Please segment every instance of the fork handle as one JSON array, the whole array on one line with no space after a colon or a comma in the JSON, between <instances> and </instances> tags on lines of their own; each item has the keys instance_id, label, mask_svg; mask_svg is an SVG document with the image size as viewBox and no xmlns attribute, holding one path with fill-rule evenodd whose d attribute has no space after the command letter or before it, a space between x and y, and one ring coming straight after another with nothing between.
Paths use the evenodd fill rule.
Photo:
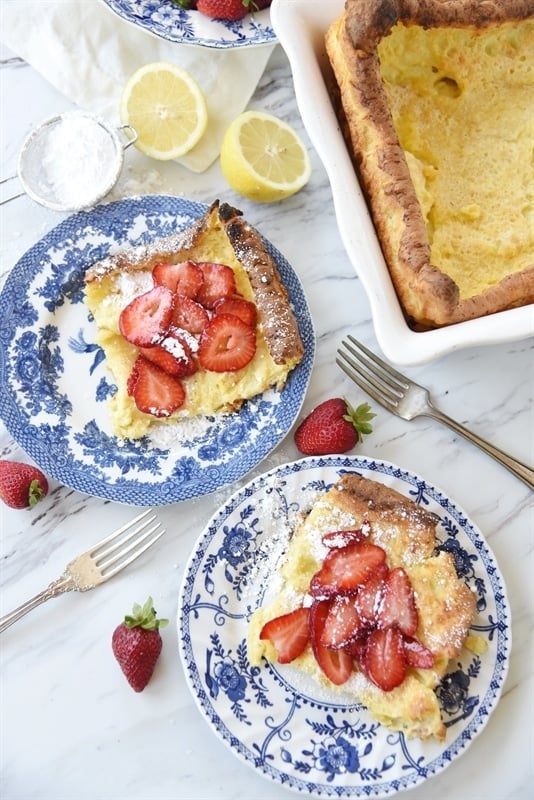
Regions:
<instances>
[{"instance_id":1,"label":"fork handle","mask_svg":"<svg viewBox=\"0 0 534 800\"><path fill-rule=\"evenodd\" d=\"M54 581L45 589L6 615L0 618L0 633L5 630L32 610L41 604L65 592L73 590L75 588L69 578L63 576Z\"/></svg>"},{"instance_id":2,"label":"fork handle","mask_svg":"<svg viewBox=\"0 0 534 800\"><path fill-rule=\"evenodd\" d=\"M526 484L530 489L534 489L534 470L528 466L497 448L472 432L456 421L434 407L429 405L428 415L440 421L456 432L461 435L491 456Z\"/></svg>"}]
</instances>

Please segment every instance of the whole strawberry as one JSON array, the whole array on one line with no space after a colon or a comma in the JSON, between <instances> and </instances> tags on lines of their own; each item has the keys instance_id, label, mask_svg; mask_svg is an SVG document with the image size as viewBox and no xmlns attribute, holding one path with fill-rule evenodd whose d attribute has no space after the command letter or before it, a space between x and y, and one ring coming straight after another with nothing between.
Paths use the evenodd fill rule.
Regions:
<instances>
[{"instance_id":1,"label":"whole strawberry","mask_svg":"<svg viewBox=\"0 0 534 800\"><path fill-rule=\"evenodd\" d=\"M340 453L344 453L352 449L363 436L372 432L370 420L376 416L371 410L368 403L363 403L354 410L344 398L331 398L318 405L304 420L295 431L294 438L297 447L304 455L322 455Z\"/></svg>"},{"instance_id":2,"label":"whole strawberry","mask_svg":"<svg viewBox=\"0 0 534 800\"><path fill-rule=\"evenodd\" d=\"M36 467L25 463L6 460L1 460L0 465L0 499L8 506L15 509L30 509L46 496L48 489L48 482L42 471Z\"/></svg>"},{"instance_id":3,"label":"whole strawberry","mask_svg":"<svg viewBox=\"0 0 534 800\"><path fill-rule=\"evenodd\" d=\"M227 21L234 21L239 20L245 17L249 11L250 0L197 0L196 7L199 12L214 19L219 19Z\"/></svg>"},{"instance_id":4,"label":"whole strawberry","mask_svg":"<svg viewBox=\"0 0 534 800\"><path fill-rule=\"evenodd\" d=\"M156 612L153 606L153 601L150 596L143 607L135 602L131 615L126 615L123 622L114 630L112 637L112 647L114 655L131 687L137 692L143 691L152 676L157 661L160 655L163 644L159 629L168 624L168 619L156 619Z\"/></svg>"}]
</instances>

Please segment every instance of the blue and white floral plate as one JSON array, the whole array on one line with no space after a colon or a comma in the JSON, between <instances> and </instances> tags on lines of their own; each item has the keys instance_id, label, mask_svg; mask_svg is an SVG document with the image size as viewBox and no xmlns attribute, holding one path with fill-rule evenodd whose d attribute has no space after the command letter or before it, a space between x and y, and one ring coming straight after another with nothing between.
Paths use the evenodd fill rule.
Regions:
<instances>
[{"instance_id":1,"label":"blue and white floral plate","mask_svg":"<svg viewBox=\"0 0 534 800\"><path fill-rule=\"evenodd\" d=\"M200 537L187 566L180 595L178 621L180 652L188 682L198 707L216 734L229 746L232 752L263 775L293 790L318 797L352 798L385 797L415 786L442 771L465 751L484 727L497 703L507 674L511 632L510 613L504 583L493 556L478 529L445 494L416 475L385 462L360 457L338 456L302 459L276 468L239 489L215 514ZM247 622L255 609L272 598L273 578L298 515L309 508L314 499L347 471L355 472L396 489L438 515L438 548L452 552L458 574L476 593L478 612L473 629L487 641L487 651L480 657L464 650L443 680L437 692L448 732L445 744L406 739L402 733L393 733L373 720L362 706L320 688L289 665L251 666L247 658Z\"/></svg>"},{"instance_id":2,"label":"blue and white floral plate","mask_svg":"<svg viewBox=\"0 0 534 800\"><path fill-rule=\"evenodd\" d=\"M112 434L106 400L115 389L105 365L104 351L95 343L95 326L83 301L85 270L101 258L126 246L142 244L190 226L208 207L176 197L151 195L126 199L68 217L27 252L13 268L0 295L0 415L11 435L47 474L71 488L93 495L132 505L164 505L204 495L241 478L270 453L292 427L303 402L314 361L315 337L307 302L298 277L284 257L268 241L264 243L275 260L297 318L305 352L302 362L293 370L283 391L270 390L247 402L235 414L206 417L171 426L156 426L149 436L139 440L122 440Z\"/></svg>"},{"instance_id":3,"label":"blue and white floral plate","mask_svg":"<svg viewBox=\"0 0 534 800\"><path fill-rule=\"evenodd\" d=\"M219 49L231 49L276 43L276 36L270 22L270 9L248 14L242 19L237 21L214 20L195 10L184 10L169 0L102 0L106 5L121 18L161 38L177 43L196 45Z\"/></svg>"}]
</instances>

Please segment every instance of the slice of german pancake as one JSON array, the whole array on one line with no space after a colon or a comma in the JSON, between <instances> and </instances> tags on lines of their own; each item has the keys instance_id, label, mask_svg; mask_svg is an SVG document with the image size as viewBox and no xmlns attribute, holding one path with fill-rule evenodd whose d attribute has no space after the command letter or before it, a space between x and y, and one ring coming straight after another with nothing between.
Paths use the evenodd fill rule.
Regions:
<instances>
[{"instance_id":1,"label":"slice of german pancake","mask_svg":"<svg viewBox=\"0 0 534 800\"><path fill-rule=\"evenodd\" d=\"M146 246L131 248L98 262L86 274L85 301L97 325L96 341L105 351L107 365L118 388L109 402L113 430L119 437L135 439L142 437L156 424L175 424L185 418L237 411L244 402L272 387L282 391L290 372L302 359L303 347L295 317L275 262L258 233L243 219L240 211L216 200L194 225L182 232L157 240ZM172 288L157 286L162 269L171 273L178 264L201 274L204 285L194 293L180 285ZM164 314L171 314L152 340L140 338L133 321L139 320L143 335L151 330ZM244 367L237 362L224 368L235 339L240 352L247 348ZM253 314L245 320L236 320L236 300ZM185 352L188 360L187 370L167 368ZM217 284L219 271L224 270L231 275L231 289ZM205 322L195 329L189 324L191 305ZM211 274L221 296L208 296L207 281ZM188 302L187 315L182 309ZM224 309L217 304L224 299Z\"/></svg>"},{"instance_id":2,"label":"slice of german pancake","mask_svg":"<svg viewBox=\"0 0 534 800\"><path fill-rule=\"evenodd\" d=\"M291 666L310 675L317 683L357 699L367 708L372 716L392 730L403 731L408 738L444 740L446 732L435 690L446 672L449 661L457 656L465 644L475 613L476 601L473 593L457 575L450 553L436 551L436 516L389 487L348 472L314 502L309 512L296 527L279 571L281 587L275 599L252 614L247 639L249 661L258 667L263 657L272 663L291 661ZM296 644L301 643L288 659L284 657Z\"/></svg>"}]
</instances>

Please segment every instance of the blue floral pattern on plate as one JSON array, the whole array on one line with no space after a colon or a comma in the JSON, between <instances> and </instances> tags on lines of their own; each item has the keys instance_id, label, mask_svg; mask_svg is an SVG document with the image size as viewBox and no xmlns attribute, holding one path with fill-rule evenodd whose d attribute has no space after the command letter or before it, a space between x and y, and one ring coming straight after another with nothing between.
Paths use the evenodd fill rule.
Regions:
<instances>
[{"instance_id":1,"label":"blue floral pattern on plate","mask_svg":"<svg viewBox=\"0 0 534 800\"><path fill-rule=\"evenodd\" d=\"M180 652L187 680L198 707L216 733L238 757L267 777L290 789L317 797L353 798L385 797L415 786L443 770L465 750L485 726L498 701L507 674L510 646L510 613L503 579L479 530L445 494L416 475L387 462L347 455L304 459L274 468L241 488L215 513L197 542L186 569L179 597L178 627ZM487 650L481 657L464 650L451 666L437 691L448 735L445 744L407 739L375 722L361 705L321 688L289 665L264 664L256 668L248 662L246 645L247 625L252 612L276 591L275 572L299 515L345 472L354 472L394 488L439 515L437 548L452 552L458 572L476 594L478 613L472 628L487 641Z\"/></svg>"},{"instance_id":2,"label":"blue floral pattern on plate","mask_svg":"<svg viewBox=\"0 0 534 800\"><path fill-rule=\"evenodd\" d=\"M271 452L291 428L301 408L314 362L315 336L307 302L298 277L286 260L268 241L263 241L277 264L298 321L305 352L302 362L293 370L282 393L272 389L243 404L239 412L168 426L159 426L144 439L121 440L112 434L105 400L115 391L101 348L94 343L95 326L83 301L85 270L104 256L130 245L143 244L191 225L208 207L176 197L151 195L123 200L70 216L32 247L12 269L0 295L0 415L12 436L48 475L81 492L133 505L165 505L209 493L242 477Z\"/></svg>"},{"instance_id":3,"label":"blue floral pattern on plate","mask_svg":"<svg viewBox=\"0 0 534 800\"><path fill-rule=\"evenodd\" d=\"M214 20L195 10L185 10L168 0L102 0L110 9L123 19L161 38L178 43L204 46L219 49L231 49L276 43L276 36L270 22L270 9L248 14L242 19L237 21Z\"/></svg>"}]
</instances>

